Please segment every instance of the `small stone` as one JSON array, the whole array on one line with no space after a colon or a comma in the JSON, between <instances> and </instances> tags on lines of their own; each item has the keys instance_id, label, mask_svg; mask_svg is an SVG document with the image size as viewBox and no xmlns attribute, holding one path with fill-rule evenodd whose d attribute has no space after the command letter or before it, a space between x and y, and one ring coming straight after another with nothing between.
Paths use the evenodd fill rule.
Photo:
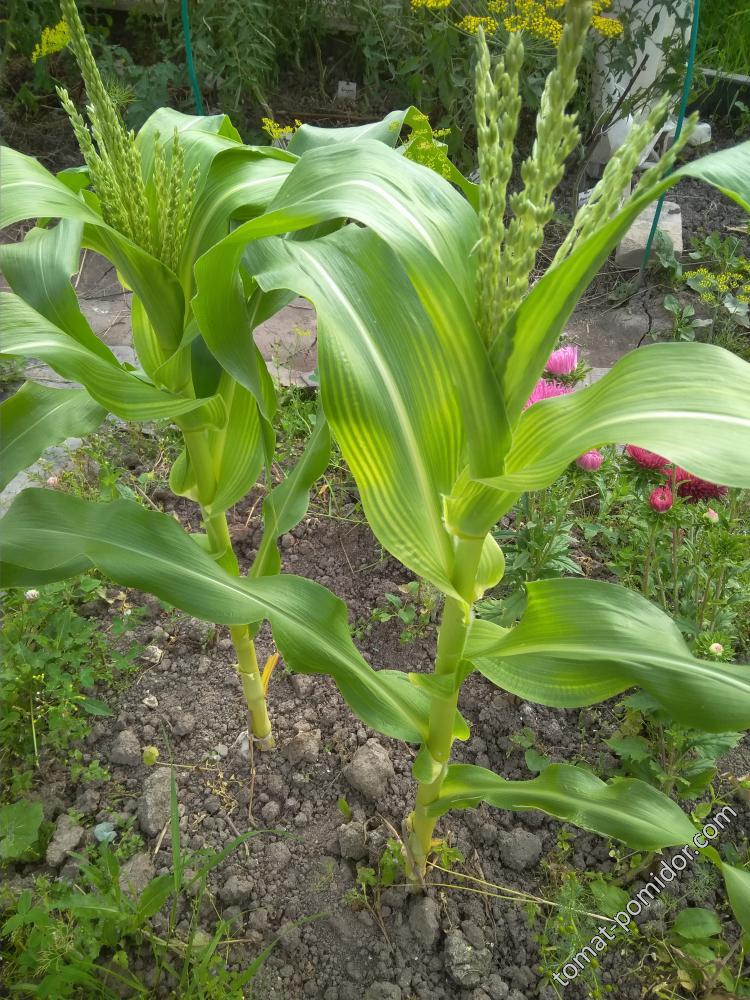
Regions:
<instances>
[{"instance_id":1,"label":"small stone","mask_svg":"<svg viewBox=\"0 0 750 1000\"><path fill-rule=\"evenodd\" d=\"M478 986L482 983L490 965L491 957L490 952L486 949L476 949L467 940L461 932L453 931L446 936L444 952L444 962L447 973L456 984L464 988L470 988Z\"/></svg>"},{"instance_id":2,"label":"small stone","mask_svg":"<svg viewBox=\"0 0 750 1000\"><path fill-rule=\"evenodd\" d=\"M372 983L365 995L366 1000L402 1000L402 991L398 984L382 981Z\"/></svg>"},{"instance_id":3,"label":"small stone","mask_svg":"<svg viewBox=\"0 0 750 1000\"><path fill-rule=\"evenodd\" d=\"M254 888L254 884L250 879L234 875L230 875L219 890L219 897L224 904L231 905L242 905L248 902L253 893Z\"/></svg>"},{"instance_id":4,"label":"small stone","mask_svg":"<svg viewBox=\"0 0 750 1000\"><path fill-rule=\"evenodd\" d=\"M509 993L509 987L505 981L497 974L493 973L488 978L484 985L492 1000L506 1000Z\"/></svg>"},{"instance_id":5,"label":"small stone","mask_svg":"<svg viewBox=\"0 0 750 1000\"><path fill-rule=\"evenodd\" d=\"M440 931L438 907L434 899L428 896L420 896L413 901L409 913L409 925L417 940L428 950L432 949L437 941Z\"/></svg>"},{"instance_id":6,"label":"small stone","mask_svg":"<svg viewBox=\"0 0 750 1000\"><path fill-rule=\"evenodd\" d=\"M318 759L320 749L321 733L318 728L309 732L300 732L284 746L282 752L289 762L293 765L303 762L312 763Z\"/></svg>"},{"instance_id":7,"label":"small stone","mask_svg":"<svg viewBox=\"0 0 750 1000\"><path fill-rule=\"evenodd\" d=\"M184 737L190 734L193 730L195 726L195 716L189 712L175 712L172 718L172 728L175 735L179 737Z\"/></svg>"},{"instance_id":8,"label":"small stone","mask_svg":"<svg viewBox=\"0 0 750 1000\"><path fill-rule=\"evenodd\" d=\"M291 684L296 694L302 698L307 698L312 692L315 682L313 677L301 674L292 674L290 677Z\"/></svg>"},{"instance_id":9,"label":"small stone","mask_svg":"<svg viewBox=\"0 0 750 1000\"><path fill-rule=\"evenodd\" d=\"M291 860L291 853L287 845L282 841L276 841L268 846L266 850L266 856L270 866L278 870L285 868Z\"/></svg>"},{"instance_id":10,"label":"small stone","mask_svg":"<svg viewBox=\"0 0 750 1000\"><path fill-rule=\"evenodd\" d=\"M143 650L140 656L140 659L147 663L156 664L161 662L163 655L163 650L155 645L147 645Z\"/></svg>"},{"instance_id":11,"label":"small stone","mask_svg":"<svg viewBox=\"0 0 750 1000\"><path fill-rule=\"evenodd\" d=\"M108 821L104 821L97 824L93 830L93 835L97 842L102 843L111 843L115 840L117 835L114 825Z\"/></svg>"},{"instance_id":12,"label":"small stone","mask_svg":"<svg viewBox=\"0 0 750 1000\"><path fill-rule=\"evenodd\" d=\"M289 550L294 546L295 542L293 535L289 534L285 534L281 540L281 546L282 550Z\"/></svg>"},{"instance_id":13,"label":"small stone","mask_svg":"<svg viewBox=\"0 0 750 1000\"><path fill-rule=\"evenodd\" d=\"M137 767L141 762L141 749L138 737L134 731L130 729L124 729L117 736L111 749L109 757L112 763L119 764L128 767Z\"/></svg>"},{"instance_id":14,"label":"small stone","mask_svg":"<svg viewBox=\"0 0 750 1000\"><path fill-rule=\"evenodd\" d=\"M122 864L119 879L120 890L136 898L137 898L155 876L155 868L149 854L144 851L136 854Z\"/></svg>"},{"instance_id":15,"label":"small stone","mask_svg":"<svg viewBox=\"0 0 750 1000\"><path fill-rule=\"evenodd\" d=\"M150 709L156 709L158 706L158 700L155 695L148 694L142 701L143 705Z\"/></svg>"},{"instance_id":16,"label":"small stone","mask_svg":"<svg viewBox=\"0 0 750 1000\"><path fill-rule=\"evenodd\" d=\"M377 740L369 739L366 744L358 749L352 760L343 770L344 775L350 785L370 800L377 801L385 794L389 781L393 778L395 773L391 761L387 752Z\"/></svg>"},{"instance_id":17,"label":"small stone","mask_svg":"<svg viewBox=\"0 0 750 1000\"><path fill-rule=\"evenodd\" d=\"M367 854L366 837L364 828L361 824L352 822L338 827L337 834L340 853L342 858L357 861L363 859Z\"/></svg>"},{"instance_id":18,"label":"small stone","mask_svg":"<svg viewBox=\"0 0 750 1000\"><path fill-rule=\"evenodd\" d=\"M655 215L655 205L652 204L639 215L631 225L615 252L615 262L618 267L629 269L637 269L641 266ZM676 202L664 201L659 219L658 229L669 237L673 247L675 255L679 257L683 250L682 220L680 207Z\"/></svg>"},{"instance_id":19,"label":"small stone","mask_svg":"<svg viewBox=\"0 0 750 1000\"><path fill-rule=\"evenodd\" d=\"M207 813L214 816L220 810L221 806L219 798L215 795L211 795L204 801L204 807Z\"/></svg>"},{"instance_id":20,"label":"small stone","mask_svg":"<svg viewBox=\"0 0 750 1000\"><path fill-rule=\"evenodd\" d=\"M46 863L52 867L58 868L70 853L79 846L85 835L85 830L66 814L61 814L57 819L53 835L46 852Z\"/></svg>"},{"instance_id":21,"label":"small stone","mask_svg":"<svg viewBox=\"0 0 750 1000\"><path fill-rule=\"evenodd\" d=\"M171 775L169 769L161 768L148 776L144 784L144 791L138 802L137 813L140 826L142 830L147 836L156 837L170 820L171 808Z\"/></svg>"},{"instance_id":22,"label":"small stone","mask_svg":"<svg viewBox=\"0 0 750 1000\"><path fill-rule=\"evenodd\" d=\"M541 857L543 848L542 841L539 836L521 827L517 827L508 833L502 832L498 834L499 852L504 865L516 871L520 871L535 866Z\"/></svg>"},{"instance_id":23,"label":"small stone","mask_svg":"<svg viewBox=\"0 0 750 1000\"><path fill-rule=\"evenodd\" d=\"M229 753L229 750L227 746L223 744L218 744L215 748L215 752L218 757L223 759L227 757Z\"/></svg>"},{"instance_id":24,"label":"small stone","mask_svg":"<svg viewBox=\"0 0 750 1000\"><path fill-rule=\"evenodd\" d=\"M270 801L265 804L261 812L262 817L265 823L269 824L273 824L280 815L281 809L278 803L274 801Z\"/></svg>"}]
</instances>

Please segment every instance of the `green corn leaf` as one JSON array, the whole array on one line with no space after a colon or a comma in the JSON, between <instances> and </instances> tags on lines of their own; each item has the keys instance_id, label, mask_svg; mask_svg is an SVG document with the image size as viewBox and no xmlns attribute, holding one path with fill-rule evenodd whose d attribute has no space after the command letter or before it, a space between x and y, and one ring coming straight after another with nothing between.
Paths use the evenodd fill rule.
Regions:
<instances>
[{"instance_id":1,"label":"green corn leaf","mask_svg":"<svg viewBox=\"0 0 750 1000\"><path fill-rule=\"evenodd\" d=\"M750 479L750 365L732 353L714 345L696 343L656 344L634 351L622 358L601 380L578 392L538 403L528 409L518 427L508 459L506 475L488 481L494 487L516 491L541 488L552 483L574 458L593 447L611 443L631 443L655 451L695 474L715 482L748 488Z\"/></svg>"},{"instance_id":2,"label":"green corn leaf","mask_svg":"<svg viewBox=\"0 0 750 1000\"><path fill-rule=\"evenodd\" d=\"M220 397L201 399L176 396L146 382L120 364L110 351L108 358L89 349L49 321L14 293L0 293L0 352L43 360L65 378L82 384L92 398L108 410L127 420L148 420L179 415L193 426L221 426L226 418L224 403Z\"/></svg>"},{"instance_id":3,"label":"green corn leaf","mask_svg":"<svg viewBox=\"0 0 750 1000\"><path fill-rule=\"evenodd\" d=\"M79 220L63 219L52 229L32 228L21 242L0 245L0 267L12 291L48 320L90 351L108 361L111 357L111 352L94 333L79 307L76 295L69 278L78 271L83 225Z\"/></svg>"},{"instance_id":4,"label":"green corn leaf","mask_svg":"<svg viewBox=\"0 0 750 1000\"><path fill-rule=\"evenodd\" d=\"M311 486L324 474L329 461L331 440L328 424L323 413L319 410L315 425L302 455L280 484L272 489L263 501L263 535L257 554L250 571L251 577L262 576L280 572L281 564L277 544L279 538L298 524L306 514L309 507L309 497Z\"/></svg>"},{"instance_id":5,"label":"green corn leaf","mask_svg":"<svg viewBox=\"0 0 750 1000\"><path fill-rule=\"evenodd\" d=\"M357 482L368 521L381 543L403 563L440 589L452 593L453 543L443 526L441 496L451 488L464 446L455 416L458 405L452 370L438 340L426 351L431 329L418 298L391 250L370 231L349 227L328 237L308 243L266 239L254 247L254 267L263 287L291 287L315 302L318 322L318 358L323 406L336 438Z\"/></svg>"},{"instance_id":6,"label":"green corn leaf","mask_svg":"<svg viewBox=\"0 0 750 1000\"><path fill-rule=\"evenodd\" d=\"M439 344L448 361L451 379L457 387L458 410L466 421L470 465L475 476L496 474L508 445L508 429L502 398L475 321L475 277L472 250L479 232L475 213L449 183L432 171L409 161L380 143L364 140L359 143L338 144L310 151L297 164L264 215L239 227L204 255L196 264L197 293L192 305L210 350L236 379L257 394L257 360L253 344L234 334L246 324L245 290L238 268L241 258L254 277L267 266L267 249L253 241L349 217L369 227L389 246L412 284L432 327L432 334L423 338L421 352L429 351L432 343ZM377 295L391 300L392 311L399 307L387 275ZM323 239L284 242L299 244L314 252ZM297 287L290 274L287 286L258 281L262 288ZM302 266L299 254L288 266ZM361 260L359 268L366 271L370 261ZM404 280L394 273L394 282L401 286ZM339 277L345 290L347 277Z\"/></svg>"},{"instance_id":7,"label":"green corn leaf","mask_svg":"<svg viewBox=\"0 0 750 1000\"><path fill-rule=\"evenodd\" d=\"M694 177L713 185L750 212L750 141L710 155L686 165L665 179L645 195L635 196L627 202L617 215L575 249L570 256L548 271L533 288L505 328L500 332L491 352L496 359L503 355L504 343L512 339L512 347L504 372L500 373L503 394L511 422L515 422L543 369L546 361L576 304L611 250L647 205L684 176Z\"/></svg>"},{"instance_id":8,"label":"green corn leaf","mask_svg":"<svg viewBox=\"0 0 750 1000\"><path fill-rule=\"evenodd\" d=\"M438 816L454 808L471 808L484 801L496 807L518 811L539 809L564 822L569 822L595 833L620 840L635 850L655 850L690 843L695 833L693 825L677 804L655 788L638 779L613 779L606 783L590 772L574 765L551 764L536 778L524 781L509 781L489 770L472 765L450 765L438 799L428 809L429 814Z\"/></svg>"},{"instance_id":9,"label":"green corn leaf","mask_svg":"<svg viewBox=\"0 0 750 1000\"><path fill-rule=\"evenodd\" d=\"M4 488L15 475L36 461L45 449L70 437L88 434L97 428L106 416L106 410L93 400L84 390L70 389L53 389L28 381L12 396L0 404L0 489Z\"/></svg>"},{"instance_id":10,"label":"green corn leaf","mask_svg":"<svg viewBox=\"0 0 750 1000\"><path fill-rule=\"evenodd\" d=\"M363 125L338 128L324 128L303 124L293 135L288 145L288 150L298 156L320 148L340 145L357 144L363 142L379 142L391 147L395 147L402 128L409 116L415 109L410 108L405 110L398 110L391 112L382 120Z\"/></svg>"},{"instance_id":11,"label":"green corn leaf","mask_svg":"<svg viewBox=\"0 0 750 1000\"><path fill-rule=\"evenodd\" d=\"M176 349L182 337L184 298L177 279L164 265L104 223L101 217L84 196L80 196L64 183L56 178L34 159L7 147L0 146L0 228L29 219L45 218L77 220L85 224L82 245L101 253L114 264L121 279L143 302L165 349L170 352Z\"/></svg>"},{"instance_id":12,"label":"green corn leaf","mask_svg":"<svg viewBox=\"0 0 750 1000\"><path fill-rule=\"evenodd\" d=\"M720 862L720 869L724 878L727 893L732 910L739 924L746 933L750 933L750 871Z\"/></svg>"},{"instance_id":13,"label":"green corn leaf","mask_svg":"<svg viewBox=\"0 0 750 1000\"><path fill-rule=\"evenodd\" d=\"M1 586L17 585L19 575L32 586L36 580L64 579L82 560L122 586L137 587L199 618L228 625L253 624L269 619L278 649L290 667L304 673L323 673L332 677L349 705L367 725L387 735L412 742L423 742L427 735L429 698L410 684L406 675L398 671L372 669L361 656L351 640L345 604L324 588L306 579L286 575L243 579L228 574L169 516L126 500L98 504L54 491L32 489L20 493L0 523L4 543L0 579Z\"/></svg>"},{"instance_id":14,"label":"green corn leaf","mask_svg":"<svg viewBox=\"0 0 750 1000\"><path fill-rule=\"evenodd\" d=\"M218 488L217 492L205 509L209 516L224 512L244 497L256 482L263 464L263 442L261 436L261 424L255 397L225 373L221 377L218 395L224 402L228 414L225 426L219 430L208 430L208 447L213 460L213 469ZM170 487L174 493L198 500L195 478L187 453L184 449L170 471Z\"/></svg>"},{"instance_id":15,"label":"green corn leaf","mask_svg":"<svg viewBox=\"0 0 750 1000\"><path fill-rule=\"evenodd\" d=\"M661 704L677 722L711 732L743 730L750 727L750 667L710 662L693 658L673 620L643 597L623 587L586 579L551 579L527 584L528 602L518 627L505 631L486 621L473 622L464 655L493 683L525 699L549 706L571 708L596 703L637 685L645 690Z\"/></svg>"}]
</instances>

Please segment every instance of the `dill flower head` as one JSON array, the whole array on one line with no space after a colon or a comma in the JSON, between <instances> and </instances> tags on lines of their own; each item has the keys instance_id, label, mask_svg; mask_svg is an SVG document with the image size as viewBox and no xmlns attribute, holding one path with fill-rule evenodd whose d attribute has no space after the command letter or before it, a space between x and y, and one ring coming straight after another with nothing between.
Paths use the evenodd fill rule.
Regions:
<instances>
[{"instance_id":1,"label":"dill flower head","mask_svg":"<svg viewBox=\"0 0 750 1000\"><path fill-rule=\"evenodd\" d=\"M70 33L68 25L63 17L56 25L44 28L39 41L35 46L31 56L32 63L36 63L39 59L51 54L56 53L66 48L70 40Z\"/></svg>"},{"instance_id":2,"label":"dill flower head","mask_svg":"<svg viewBox=\"0 0 750 1000\"><path fill-rule=\"evenodd\" d=\"M498 27L498 23L493 17L483 17L468 15L456 24L457 28L470 34L476 34L481 26L486 35L491 35L495 33Z\"/></svg>"},{"instance_id":3,"label":"dill flower head","mask_svg":"<svg viewBox=\"0 0 750 1000\"><path fill-rule=\"evenodd\" d=\"M434 10L440 10L449 7L453 0L410 0L412 9L417 9L422 8Z\"/></svg>"},{"instance_id":4,"label":"dill flower head","mask_svg":"<svg viewBox=\"0 0 750 1000\"><path fill-rule=\"evenodd\" d=\"M605 38L616 38L623 34L624 28L622 23L616 19L611 17L603 17L595 14L592 19L592 27Z\"/></svg>"}]
</instances>

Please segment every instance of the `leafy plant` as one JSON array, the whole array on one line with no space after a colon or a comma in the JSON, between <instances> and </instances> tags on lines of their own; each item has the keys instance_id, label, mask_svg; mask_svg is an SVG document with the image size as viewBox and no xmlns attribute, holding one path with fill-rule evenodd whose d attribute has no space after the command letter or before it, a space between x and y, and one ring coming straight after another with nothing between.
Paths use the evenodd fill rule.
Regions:
<instances>
[{"instance_id":1,"label":"leafy plant","mask_svg":"<svg viewBox=\"0 0 750 1000\"><path fill-rule=\"evenodd\" d=\"M43 811L40 803L21 800L17 802L0 807L0 861L15 861L25 858L38 841L43 818Z\"/></svg>"},{"instance_id":2,"label":"leafy plant","mask_svg":"<svg viewBox=\"0 0 750 1000\"><path fill-rule=\"evenodd\" d=\"M259 367L244 338L248 292L303 294L316 304L320 383L323 408L359 488L368 523L385 549L445 595L433 674L370 668L351 641L345 605L326 589L304 579L281 575L240 579L215 560L167 516L120 499L104 506L45 490L26 491L7 513L4 557L14 574L65 573L83 557L123 584L135 581L198 617L233 625L269 619L280 652L292 670L330 675L362 722L380 732L420 746L412 769L418 786L414 808L405 820L405 866L416 884L424 878L439 816L484 801L501 808L538 809L644 851L690 842L694 824L670 798L637 778L603 781L584 768L556 763L530 781L510 781L482 767L450 763L454 740L470 736L457 705L462 683L473 670L519 697L558 707L583 707L637 686L651 694L681 724L712 732L741 731L750 721L750 674L746 668L695 658L670 618L640 595L601 581L563 578L530 582L521 622L508 630L473 616L474 602L503 578L504 558L490 531L524 492L548 486L579 456L596 447L628 439L711 481L748 487L750 366L708 343L658 343L628 355L592 387L527 405L569 315L605 257L645 206L683 176L702 178L750 208L749 147L739 146L671 171L681 142L644 175L621 208L621 196L666 111L665 101L629 135L577 217L548 272L528 288L566 156L579 140L574 119L566 112L592 11L588 0L570 0L568 21L540 105L536 143L522 167L523 187L506 201L518 118L523 42L514 34L503 61L493 71L486 46L480 46L477 77L481 186L452 186L446 178L373 139L397 129L407 116L400 114L309 152L321 133L303 126L289 144L295 163L267 211L238 225L196 260L193 316L213 356L244 385L257 383ZM713 852L739 921L750 927L750 875ZM307 239L283 238L301 230Z\"/></svg>"},{"instance_id":3,"label":"leafy plant","mask_svg":"<svg viewBox=\"0 0 750 1000\"><path fill-rule=\"evenodd\" d=\"M95 597L103 588L100 582L90 577L82 577L78 581L52 584L39 591L12 591L2 595L4 626L1 640L0 697L4 708L0 725L0 754L11 792L16 794L29 786L42 755L52 753L74 766L76 746L88 734L90 717L111 715L111 710L91 691L97 684L110 685L119 674L131 669L140 648L131 643L122 653L115 648L98 621L85 618L77 610L81 601Z\"/></svg>"},{"instance_id":4,"label":"leafy plant","mask_svg":"<svg viewBox=\"0 0 750 1000\"><path fill-rule=\"evenodd\" d=\"M34 889L24 889L12 899L6 894L1 904L6 916L0 929L5 986L35 996L75 997L81 995L108 999L120 996L124 987L130 995L141 997L175 996L204 1000L225 997L242 1000L274 945L269 946L241 972L230 971L219 950L231 935L230 925L221 919L210 936L199 924L206 895L207 875L240 845L258 834L255 830L238 836L220 851L186 852L181 848L175 779L173 775L171 828L172 846L172 871L154 877L136 892L118 858L118 852L103 842L97 850L73 856L80 866L73 886L66 880L53 882L43 877L37 878ZM131 962L145 950L149 952L154 973L151 987ZM178 900L183 899L189 912L184 926L177 930Z\"/></svg>"}]
</instances>

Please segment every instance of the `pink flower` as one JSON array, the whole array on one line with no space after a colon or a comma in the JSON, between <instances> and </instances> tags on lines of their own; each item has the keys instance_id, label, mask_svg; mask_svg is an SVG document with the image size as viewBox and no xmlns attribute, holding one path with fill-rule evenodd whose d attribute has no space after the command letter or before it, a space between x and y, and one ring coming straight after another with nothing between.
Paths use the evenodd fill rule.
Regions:
<instances>
[{"instance_id":1,"label":"pink flower","mask_svg":"<svg viewBox=\"0 0 750 1000\"><path fill-rule=\"evenodd\" d=\"M580 456L576 460L576 465L583 470L591 472L596 471L600 468L603 462L603 457L600 451L594 449L588 451Z\"/></svg>"},{"instance_id":2,"label":"pink flower","mask_svg":"<svg viewBox=\"0 0 750 1000\"><path fill-rule=\"evenodd\" d=\"M724 646L718 642L714 642L709 646L709 650L712 654L716 656L720 656L724 651Z\"/></svg>"},{"instance_id":3,"label":"pink flower","mask_svg":"<svg viewBox=\"0 0 750 1000\"><path fill-rule=\"evenodd\" d=\"M540 379L536 385L525 405L524 410L541 400L566 394L573 390L569 387L555 380L550 380Z\"/></svg>"},{"instance_id":4,"label":"pink flower","mask_svg":"<svg viewBox=\"0 0 750 1000\"><path fill-rule=\"evenodd\" d=\"M676 468L674 474L675 480L678 484L677 493L689 503L696 503L702 500L721 499L727 494L728 490L726 486L715 484L693 475L680 468Z\"/></svg>"},{"instance_id":5,"label":"pink flower","mask_svg":"<svg viewBox=\"0 0 750 1000\"><path fill-rule=\"evenodd\" d=\"M716 524L719 520L719 516L717 512L711 508L708 508L703 515L704 519L705 519L711 523Z\"/></svg>"},{"instance_id":6,"label":"pink flower","mask_svg":"<svg viewBox=\"0 0 750 1000\"><path fill-rule=\"evenodd\" d=\"M571 374L576 368L578 364L578 347L573 345L569 345L560 348L552 352L546 365L546 371L557 376Z\"/></svg>"},{"instance_id":7,"label":"pink flower","mask_svg":"<svg viewBox=\"0 0 750 1000\"><path fill-rule=\"evenodd\" d=\"M667 459L643 448L631 445L627 445L624 450L628 456L639 465L648 469L662 469L669 464Z\"/></svg>"},{"instance_id":8,"label":"pink flower","mask_svg":"<svg viewBox=\"0 0 750 1000\"><path fill-rule=\"evenodd\" d=\"M649 503L654 510L660 513L664 512L670 509L673 503L673 498L671 490L668 486L661 486L654 489L651 493L649 499Z\"/></svg>"}]
</instances>

